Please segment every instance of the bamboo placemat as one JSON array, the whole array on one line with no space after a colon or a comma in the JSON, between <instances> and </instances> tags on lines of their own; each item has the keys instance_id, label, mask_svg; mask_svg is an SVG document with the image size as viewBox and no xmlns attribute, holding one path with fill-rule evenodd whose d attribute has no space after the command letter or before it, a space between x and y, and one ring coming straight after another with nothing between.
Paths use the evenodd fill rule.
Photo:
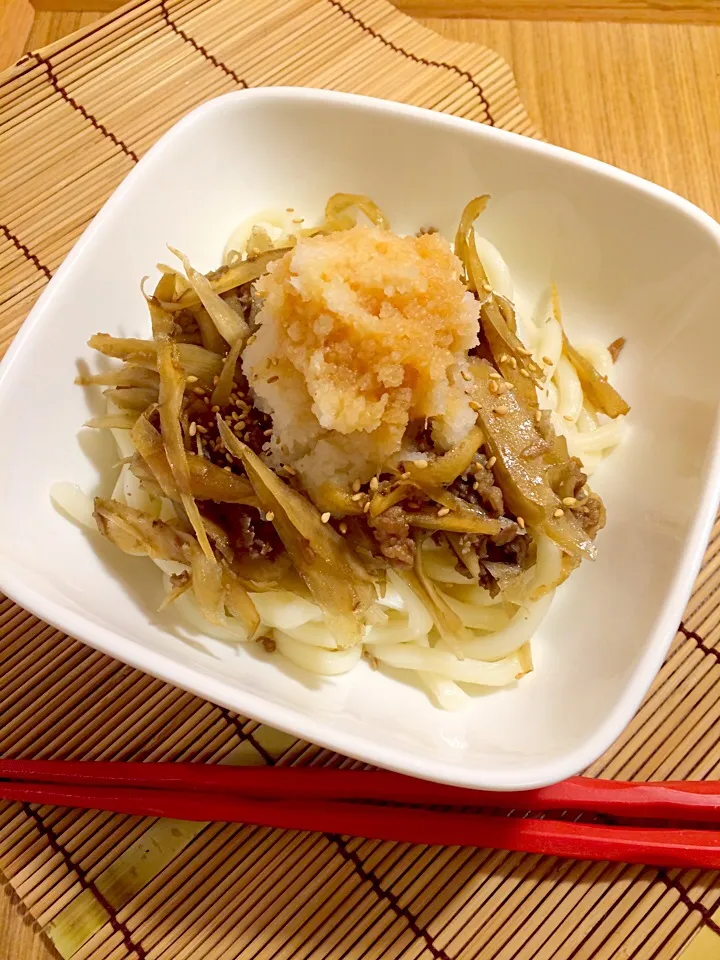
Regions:
<instances>
[{"instance_id":1,"label":"bamboo placemat","mask_svg":"<svg viewBox=\"0 0 720 960\"><path fill-rule=\"evenodd\" d=\"M309 835L236 825L188 823L0 804L0 867L27 909L63 957L75 960L142 958L236 960L430 958L437 960L576 960L677 958L697 931L720 933L720 883L713 873L573 862L494 851L413 847L330 835ZM160 134L193 106L238 86L284 84L329 87L397 99L534 135L508 68L488 49L439 39L379 0L147 0L131 4L74 36L26 57L0 79L0 354L58 265L110 192ZM318 748L285 736L134 671L64 636L0 596L0 753L9 756L163 759L247 763L348 763ZM713 535L701 576L665 666L634 723L589 774L630 778L716 777L720 763L718 681L720 674L720 524Z\"/></svg>"}]
</instances>

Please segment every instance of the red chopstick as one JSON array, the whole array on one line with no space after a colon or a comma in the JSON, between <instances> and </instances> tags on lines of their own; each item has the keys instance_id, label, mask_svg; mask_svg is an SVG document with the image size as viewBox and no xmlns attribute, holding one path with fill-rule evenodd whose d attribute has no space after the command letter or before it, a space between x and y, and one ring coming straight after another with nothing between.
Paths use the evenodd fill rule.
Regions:
<instances>
[{"instance_id":1,"label":"red chopstick","mask_svg":"<svg viewBox=\"0 0 720 960\"><path fill-rule=\"evenodd\" d=\"M618 816L714 823L720 821L720 785L712 783L627 783L574 778L552 787L513 793L487 793L420 781L389 772L319 768L254 768L198 765L6 760L0 762L0 799L202 821L231 821L291 829L358 835L369 838L427 844L492 847L582 859L607 860L681 867L720 869L720 830L597 824L523 818L453 810L422 809L423 804L462 807L489 806L508 809L597 811ZM404 806L384 806L388 801Z\"/></svg>"},{"instance_id":2,"label":"red chopstick","mask_svg":"<svg viewBox=\"0 0 720 960\"><path fill-rule=\"evenodd\" d=\"M720 869L720 831L619 826L517 818L409 807L387 807L362 802L273 800L242 797L220 792L206 796L199 792L78 786L20 783L0 784L0 797L20 801L103 810L136 815L166 817L188 820L238 822L288 829L355 835L365 838L427 844L490 847L580 859L605 860L689 868Z\"/></svg>"},{"instance_id":3,"label":"red chopstick","mask_svg":"<svg viewBox=\"0 0 720 960\"><path fill-rule=\"evenodd\" d=\"M249 767L180 763L139 763L129 762L26 760L0 759L0 779L108 787L154 788L161 790L181 790L208 794L220 791L239 793L248 798L269 799L366 800L421 805L488 807L542 811L571 810L625 817L682 820L707 823L720 823L720 783L708 781L628 782L574 777L557 784L534 790L510 792L480 791L421 780L388 771L376 771L313 767Z\"/></svg>"}]
</instances>

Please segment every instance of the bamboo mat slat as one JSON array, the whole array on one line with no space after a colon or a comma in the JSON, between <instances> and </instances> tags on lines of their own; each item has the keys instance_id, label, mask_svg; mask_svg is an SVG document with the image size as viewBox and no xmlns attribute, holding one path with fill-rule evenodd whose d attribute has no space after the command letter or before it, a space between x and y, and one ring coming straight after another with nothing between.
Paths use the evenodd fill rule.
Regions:
<instances>
[{"instance_id":1,"label":"bamboo mat slat","mask_svg":"<svg viewBox=\"0 0 720 960\"><path fill-rule=\"evenodd\" d=\"M573 862L498 851L424 847L227 824L199 824L0 803L0 870L59 955L68 960L341 960L671 960L720 934L720 882L714 873ZM378 0L138 0L19 61L0 78L0 356L59 264L115 186L167 128L198 103L237 87L282 84L332 88L402 100L535 136L507 65L485 47L442 39ZM349 764L345 760L142 675L60 634L0 596L0 751L4 756L161 760L258 764ZM664 667L633 723L588 773L595 776L716 778L720 769L720 529L716 525L697 584Z\"/></svg>"}]
</instances>

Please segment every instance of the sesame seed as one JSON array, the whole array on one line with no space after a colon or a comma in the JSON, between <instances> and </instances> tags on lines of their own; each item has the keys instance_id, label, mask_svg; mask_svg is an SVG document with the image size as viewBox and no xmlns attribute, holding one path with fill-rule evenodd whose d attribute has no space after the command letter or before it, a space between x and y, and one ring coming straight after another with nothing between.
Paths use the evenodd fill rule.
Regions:
<instances>
[{"instance_id":1,"label":"sesame seed","mask_svg":"<svg viewBox=\"0 0 720 960\"><path fill-rule=\"evenodd\" d=\"M492 288L490 284L484 281L481 285L482 290L486 292L492 292Z\"/></svg>"},{"instance_id":2,"label":"sesame seed","mask_svg":"<svg viewBox=\"0 0 720 960\"><path fill-rule=\"evenodd\" d=\"M508 392L511 386L507 382L503 381L498 384L497 395L503 395Z\"/></svg>"},{"instance_id":3,"label":"sesame seed","mask_svg":"<svg viewBox=\"0 0 720 960\"><path fill-rule=\"evenodd\" d=\"M496 456L492 456L487 462L487 468L490 469L496 464L497 460Z\"/></svg>"},{"instance_id":4,"label":"sesame seed","mask_svg":"<svg viewBox=\"0 0 720 960\"><path fill-rule=\"evenodd\" d=\"M206 391L205 392L205 388L201 387L194 387L192 392L198 396L204 396Z\"/></svg>"},{"instance_id":5,"label":"sesame seed","mask_svg":"<svg viewBox=\"0 0 720 960\"><path fill-rule=\"evenodd\" d=\"M493 408L493 411L496 415L503 416L508 413L508 407L505 405L500 405Z\"/></svg>"},{"instance_id":6,"label":"sesame seed","mask_svg":"<svg viewBox=\"0 0 720 960\"><path fill-rule=\"evenodd\" d=\"M478 491L480 488L480 484L476 481L475 481L472 486L472 488L474 491Z\"/></svg>"},{"instance_id":7,"label":"sesame seed","mask_svg":"<svg viewBox=\"0 0 720 960\"><path fill-rule=\"evenodd\" d=\"M238 433L238 434L243 432L245 425L241 423L235 423L232 428L234 432Z\"/></svg>"},{"instance_id":8,"label":"sesame seed","mask_svg":"<svg viewBox=\"0 0 720 960\"><path fill-rule=\"evenodd\" d=\"M551 358L546 355L542 357L542 361L545 365L549 366L553 366L553 362Z\"/></svg>"},{"instance_id":9,"label":"sesame seed","mask_svg":"<svg viewBox=\"0 0 720 960\"><path fill-rule=\"evenodd\" d=\"M222 468L225 470L225 471L230 473L232 472L232 468L228 465L227 465Z\"/></svg>"},{"instance_id":10,"label":"sesame seed","mask_svg":"<svg viewBox=\"0 0 720 960\"><path fill-rule=\"evenodd\" d=\"M276 375L272 376L273 377L268 378L266 382L269 384L275 383L280 378Z\"/></svg>"},{"instance_id":11,"label":"sesame seed","mask_svg":"<svg viewBox=\"0 0 720 960\"><path fill-rule=\"evenodd\" d=\"M273 430L273 428L269 428L265 430L264 429L263 434L265 436L272 436Z\"/></svg>"},{"instance_id":12,"label":"sesame seed","mask_svg":"<svg viewBox=\"0 0 720 960\"><path fill-rule=\"evenodd\" d=\"M508 361L511 366L513 369L517 369L518 365L517 360L515 357L510 357Z\"/></svg>"},{"instance_id":13,"label":"sesame seed","mask_svg":"<svg viewBox=\"0 0 720 960\"><path fill-rule=\"evenodd\" d=\"M499 390L499 385L495 380L491 380L488 384L488 389L490 393L494 395L498 394Z\"/></svg>"},{"instance_id":14,"label":"sesame seed","mask_svg":"<svg viewBox=\"0 0 720 960\"><path fill-rule=\"evenodd\" d=\"M438 510L438 517L442 517L446 516L450 513L450 509L446 507L443 507Z\"/></svg>"},{"instance_id":15,"label":"sesame seed","mask_svg":"<svg viewBox=\"0 0 720 960\"><path fill-rule=\"evenodd\" d=\"M540 422L542 418L542 411L538 409L535 412L534 418L536 423Z\"/></svg>"},{"instance_id":16,"label":"sesame seed","mask_svg":"<svg viewBox=\"0 0 720 960\"><path fill-rule=\"evenodd\" d=\"M364 495L360 492L356 492L351 496L351 500L355 502L356 502L362 499Z\"/></svg>"},{"instance_id":17,"label":"sesame seed","mask_svg":"<svg viewBox=\"0 0 720 960\"><path fill-rule=\"evenodd\" d=\"M273 511L268 511L265 518L267 522L272 522L274 519L275 515Z\"/></svg>"},{"instance_id":18,"label":"sesame seed","mask_svg":"<svg viewBox=\"0 0 720 960\"><path fill-rule=\"evenodd\" d=\"M527 357L533 356L530 350L523 348L518 348L518 352Z\"/></svg>"},{"instance_id":19,"label":"sesame seed","mask_svg":"<svg viewBox=\"0 0 720 960\"><path fill-rule=\"evenodd\" d=\"M213 377L213 386L217 386L217 385L219 382L219 378L217 375Z\"/></svg>"},{"instance_id":20,"label":"sesame seed","mask_svg":"<svg viewBox=\"0 0 720 960\"><path fill-rule=\"evenodd\" d=\"M568 422L572 423L573 422L573 418L571 416L567 415L563 415L563 419Z\"/></svg>"},{"instance_id":21,"label":"sesame seed","mask_svg":"<svg viewBox=\"0 0 720 960\"><path fill-rule=\"evenodd\" d=\"M202 397L203 402L208 406L210 406L210 397L209 397L206 395Z\"/></svg>"},{"instance_id":22,"label":"sesame seed","mask_svg":"<svg viewBox=\"0 0 720 960\"><path fill-rule=\"evenodd\" d=\"M326 512L321 515L321 521L324 525L325 524L329 522L331 516L330 512Z\"/></svg>"},{"instance_id":23,"label":"sesame seed","mask_svg":"<svg viewBox=\"0 0 720 960\"><path fill-rule=\"evenodd\" d=\"M517 519L517 523L518 525L521 529L525 529L526 525L526 523L523 517L518 515Z\"/></svg>"},{"instance_id":24,"label":"sesame seed","mask_svg":"<svg viewBox=\"0 0 720 960\"><path fill-rule=\"evenodd\" d=\"M507 354L503 354L499 359L499 363L503 363L507 362L509 358Z\"/></svg>"},{"instance_id":25,"label":"sesame seed","mask_svg":"<svg viewBox=\"0 0 720 960\"><path fill-rule=\"evenodd\" d=\"M470 401L469 404L470 409L474 411L474 412L478 412L481 410L480 406L477 402L473 401Z\"/></svg>"},{"instance_id":26,"label":"sesame seed","mask_svg":"<svg viewBox=\"0 0 720 960\"><path fill-rule=\"evenodd\" d=\"M406 480L410 478L410 473L406 471L400 475L402 480Z\"/></svg>"},{"instance_id":27,"label":"sesame seed","mask_svg":"<svg viewBox=\"0 0 720 960\"><path fill-rule=\"evenodd\" d=\"M493 369L489 373L489 377L493 379L501 379L501 375L498 371Z\"/></svg>"},{"instance_id":28,"label":"sesame seed","mask_svg":"<svg viewBox=\"0 0 720 960\"><path fill-rule=\"evenodd\" d=\"M470 382L472 379L472 375L466 370L462 370L461 373L462 378L467 382Z\"/></svg>"},{"instance_id":29,"label":"sesame seed","mask_svg":"<svg viewBox=\"0 0 720 960\"><path fill-rule=\"evenodd\" d=\"M563 498L562 503L568 506L572 506L576 505L579 501L574 497L571 496Z\"/></svg>"},{"instance_id":30,"label":"sesame seed","mask_svg":"<svg viewBox=\"0 0 720 960\"><path fill-rule=\"evenodd\" d=\"M415 465L417 469L424 469L428 467L428 462L422 459L415 462ZM470 405L472 408L472 403Z\"/></svg>"},{"instance_id":31,"label":"sesame seed","mask_svg":"<svg viewBox=\"0 0 720 960\"><path fill-rule=\"evenodd\" d=\"M342 535L346 534L348 529L347 525L344 521L339 524L339 530Z\"/></svg>"},{"instance_id":32,"label":"sesame seed","mask_svg":"<svg viewBox=\"0 0 720 960\"><path fill-rule=\"evenodd\" d=\"M291 476L296 476L296 472L295 469L291 466L286 464L284 467L285 472L289 474Z\"/></svg>"},{"instance_id":33,"label":"sesame seed","mask_svg":"<svg viewBox=\"0 0 720 960\"><path fill-rule=\"evenodd\" d=\"M360 489L361 487L361 483L359 479L355 479L352 484L352 488L353 492L357 493Z\"/></svg>"},{"instance_id":34,"label":"sesame seed","mask_svg":"<svg viewBox=\"0 0 720 960\"><path fill-rule=\"evenodd\" d=\"M186 382L189 383L195 383L198 381L198 377L194 375L190 375L186 377Z\"/></svg>"},{"instance_id":35,"label":"sesame seed","mask_svg":"<svg viewBox=\"0 0 720 960\"><path fill-rule=\"evenodd\" d=\"M564 511L560 508L559 508L554 511L553 515L555 518L559 518L563 516L564 516Z\"/></svg>"},{"instance_id":36,"label":"sesame seed","mask_svg":"<svg viewBox=\"0 0 720 960\"><path fill-rule=\"evenodd\" d=\"M363 508L363 512L366 513L370 510L370 506L371 506L369 499L365 504Z\"/></svg>"},{"instance_id":37,"label":"sesame seed","mask_svg":"<svg viewBox=\"0 0 720 960\"><path fill-rule=\"evenodd\" d=\"M226 459L228 463L232 464L233 460L233 458L231 454L226 452L225 456L225 460Z\"/></svg>"},{"instance_id":38,"label":"sesame seed","mask_svg":"<svg viewBox=\"0 0 720 960\"><path fill-rule=\"evenodd\" d=\"M197 432L203 434L207 434L208 432L207 428L200 424L196 425Z\"/></svg>"},{"instance_id":39,"label":"sesame seed","mask_svg":"<svg viewBox=\"0 0 720 960\"><path fill-rule=\"evenodd\" d=\"M293 218L292 223L296 224L300 224L304 222L304 218Z\"/></svg>"},{"instance_id":40,"label":"sesame seed","mask_svg":"<svg viewBox=\"0 0 720 960\"><path fill-rule=\"evenodd\" d=\"M374 492L378 490L379 484L378 478L375 476L371 478L369 484L370 490Z\"/></svg>"},{"instance_id":41,"label":"sesame seed","mask_svg":"<svg viewBox=\"0 0 720 960\"><path fill-rule=\"evenodd\" d=\"M192 421L189 427L189 436L191 437L195 436L195 435L197 431L197 426L196 422Z\"/></svg>"},{"instance_id":42,"label":"sesame seed","mask_svg":"<svg viewBox=\"0 0 720 960\"><path fill-rule=\"evenodd\" d=\"M520 374L526 378L530 379L530 373L524 368L520 370Z\"/></svg>"},{"instance_id":43,"label":"sesame seed","mask_svg":"<svg viewBox=\"0 0 720 960\"><path fill-rule=\"evenodd\" d=\"M218 405L213 405L211 408L211 413L218 413L220 409Z\"/></svg>"}]
</instances>

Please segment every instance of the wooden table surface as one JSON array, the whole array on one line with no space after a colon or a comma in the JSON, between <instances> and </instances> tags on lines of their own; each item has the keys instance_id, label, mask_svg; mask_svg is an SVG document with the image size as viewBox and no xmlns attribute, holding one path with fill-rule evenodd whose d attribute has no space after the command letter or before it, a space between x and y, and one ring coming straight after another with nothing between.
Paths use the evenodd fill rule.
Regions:
<instances>
[{"instance_id":1,"label":"wooden table surface","mask_svg":"<svg viewBox=\"0 0 720 960\"><path fill-rule=\"evenodd\" d=\"M512 65L526 107L548 140L618 165L681 193L720 219L720 173L716 172L720 148L720 0L395 0L399 7L449 38L480 42L495 49ZM19 0L0 0L0 70L29 50L42 46L102 16L102 12L120 5L112 0ZM55 955L40 937L9 890L0 888L0 960L47 960ZM683 954L682 960L719 960L720 938L706 927Z\"/></svg>"}]
</instances>

